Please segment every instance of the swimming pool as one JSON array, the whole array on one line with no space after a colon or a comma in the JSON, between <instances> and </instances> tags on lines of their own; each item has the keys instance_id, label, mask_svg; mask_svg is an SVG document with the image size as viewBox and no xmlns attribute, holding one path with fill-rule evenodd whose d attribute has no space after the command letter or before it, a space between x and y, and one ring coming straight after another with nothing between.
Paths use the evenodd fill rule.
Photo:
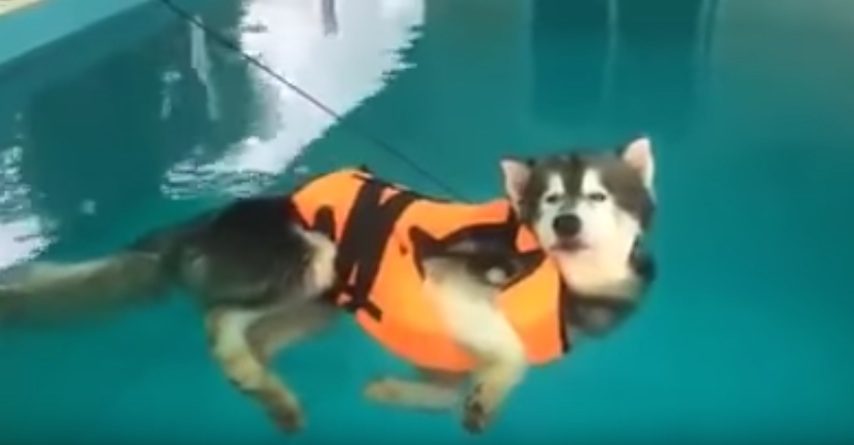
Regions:
<instances>
[{"instance_id":1,"label":"swimming pool","mask_svg":"<svg viewBox=\"0 0 854 445\"><path fill-rule=\"evenodd\" d=\"M0 260L5 266L37 253L66 258L111 249L148 227L183 217L234 196L287 185L301 175L352 162L367 163L388 176L437 193L437 185L359 134L379 136L468 199L483 199L498 192L497 158L507 152L534 153L568 144L610 144L643 130L656 140L659 211L654 241L662 274L645 308L609 340L580 345L567 362L531 373L485 438L464 436L456 418L388 410L360 400L362 382L389 368L404 369L347 324L282 356L279 362L305 403L309 426L301 436L283 437L254 406L233 390L207 355L200 321L188 302L177 299L164 305L46 331L3 330L0 336L0 438L3 442L126 443L326 443L350 440L469 443L501 439L576 443L655 442L680 439L714 443L840 441L854 437L854 347L854 285L848 277L854 246L845 218L854 214L850 169L854 166L852 59L854 7L845 1L623 0L452 1L339 1L338 32L326 34L313 1L209 1L198 16L344 115L339 123L211 41L201 42L189 27L155 2L60 42L0 72Z\"/></svg>"}]
</instances>

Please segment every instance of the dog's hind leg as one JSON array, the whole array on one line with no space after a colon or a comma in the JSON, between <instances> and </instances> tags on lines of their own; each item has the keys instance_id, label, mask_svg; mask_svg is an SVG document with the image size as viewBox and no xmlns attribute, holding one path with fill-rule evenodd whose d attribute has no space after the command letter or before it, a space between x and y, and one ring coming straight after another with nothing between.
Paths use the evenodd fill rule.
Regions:
<instances>
[{"instance_id":1,"label":"dog's hind leg","mask_svg":"<svg viewBox=\"0 0 854 445\"><path fill-rule=\"evenodd\" d=\"M380 378L369 383L366 387L364 393L367 398L379 403L421 410L442 411L454 408L460 400L460 392L459 387L466 377L466 374L452 374L420 369L421 379L404 379L393 377Z\"/></svg>"},{"instance_id":2,"label":"dog's hind leg","mask_svg":"<svg viewBox=\"0 0 854 445\"><path fill-rule=\"evenodd\" d=\"M288 432L297 432L303 426L303 415L297 396L268 366L269 358L276 347L292 342L322 325L327 318L325 312L319 308L313 311L298 310L289 315L284 308L268 310L254 309L214 309L207 315L207 325L214 357L219 361L226 374L236 387L259 402L278 425Z\"/></svg>"},{"instance_id":3,"label":"dog's hind leg","mask_svg":"<svg viewBox=\"0 0 854 445\"><path fill-rule=\"evenodd\" d=\"M65 320L91 312L108 311L133 304L159 300L172 283L163 263L163 255L158 252L126 251L99 258L76 262L63 263L36 261L17 266L0 273L0 319L19 321L50 320Z\"/></svg>"},{"instance_id":4,"label":"dog's hind leg","mask_svg":"<svg viewBox=\"0 0 854 445\"><path fill-rule=\"evenodd\" d=\"M259 354L259 358L267 365L280 350L284 349L317 332L326 327L339 312L337 308L330 304L310 302L270 313L251 326L249 333L249 340L255 351Z\"/></svg>"}]
</instances>

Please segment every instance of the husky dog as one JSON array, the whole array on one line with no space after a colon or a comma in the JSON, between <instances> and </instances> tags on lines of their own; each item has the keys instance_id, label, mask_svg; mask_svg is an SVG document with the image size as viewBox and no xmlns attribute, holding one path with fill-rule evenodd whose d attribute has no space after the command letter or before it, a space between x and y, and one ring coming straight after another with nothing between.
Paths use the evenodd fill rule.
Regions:
<instances>
[{"instance_id":1,"label":"husky dog","mask_svg":"<svg viewBox=\"0 0 854 445\"><path fill-rule=\"evenodd\" d=\"M196 298L202 308L212 354L234 385L267 411L285 431L297 431L303 424L302 410L294 392L268 365L274 353L325 327L341 309L321 297L340 280L335 265L337 245L321 232L299 224L287 196L245 198L178 225L153 232L115 254L74 263L33 262L10 270L0 282L0 319L11 321L52 311L90 310L112 302L148 301L175 287ZM505 192L518 221L533 233L546 257L554 262L573 298L565 321L573 330L600 335L610 330L637 306L653 276L652 260L641 242L651 222L654 209L652 148L648 138L638 138L613 151L574 151L525 160L507 158L501 161ZM475 356L479 366L469 374L420 369L420 379L380 378L365 386L365 396L375 401L410 408L448 410L463 404L463 426L472 433L482 431L513 387L522 379L527 365L517 334L494 308L493 299L519 268L519 258L477 239L461 239L423 260L425 278L438 292L442 313L455 339ZM469 390L461 388L470 378L473 384Z\"/></svg>"}]
</instances>

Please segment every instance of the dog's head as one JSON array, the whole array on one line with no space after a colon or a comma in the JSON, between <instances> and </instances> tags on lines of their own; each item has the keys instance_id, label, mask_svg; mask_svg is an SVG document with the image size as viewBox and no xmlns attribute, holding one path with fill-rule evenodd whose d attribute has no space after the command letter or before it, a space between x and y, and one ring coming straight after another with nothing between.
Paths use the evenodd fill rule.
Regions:
<instances>
[{"instance_id":1,"label":"dog's head","mask_svg":"<svg viewBox=\"0 0 854 445\"><path fill-rule=\"evenodd\" d=\"M653 276L652 260L643 249L641 239L650 226L655 208L653 187L654 161L650 139L643 137L631 141L615 152L579 151L547 156L539 159L505 159L501 162L506 193L520 221L534 233L543 249L556 263L564 279L576 297L573 304L572 322L574 326L588 332L599 333L606 331L636 306L636 301Z\"/></svg>"}]
</instances>

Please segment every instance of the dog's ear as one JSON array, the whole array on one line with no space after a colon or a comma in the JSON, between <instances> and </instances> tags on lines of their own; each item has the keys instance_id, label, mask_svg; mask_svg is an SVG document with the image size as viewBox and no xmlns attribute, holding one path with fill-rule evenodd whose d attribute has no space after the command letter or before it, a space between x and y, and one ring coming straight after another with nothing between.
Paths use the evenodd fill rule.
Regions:
<instances>
[{"instance_id":1,"label":"dog's ear","mask_svg":"<svg viewBox=\"0 0 854 445\"><path fill-rule=\"evenodd\" d=\"M654 174L654 158L652 150L652 146L650 138L646 136L639 136L624 146L620 152L621 159L629 165L639 173L647 189L652 189Z\"/></svg>"},{"instance_id":2,"label":"dog's ear","mask_svg":"<svg viewBox=\"0 0 854 445\"><path fill-rule=\"evenodd\" d=\"M503 175L505 192L516 207L521 200L525 189L530 179L533 162L529 159L525 160L512 157L504 157L500 163Z\"/></svg>"}]
</instances>

